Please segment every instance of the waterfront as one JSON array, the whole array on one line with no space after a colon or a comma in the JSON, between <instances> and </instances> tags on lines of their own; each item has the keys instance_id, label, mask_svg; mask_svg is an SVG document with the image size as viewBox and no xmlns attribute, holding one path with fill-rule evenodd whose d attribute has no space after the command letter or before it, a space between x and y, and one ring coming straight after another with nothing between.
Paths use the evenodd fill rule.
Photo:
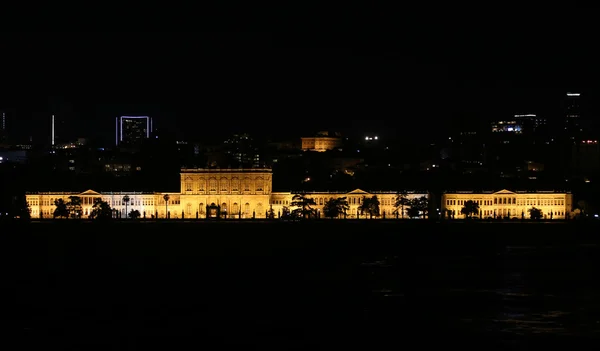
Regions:
<instances>
[{"instance_id":1,"label":"waterfront","mask_svg":"<svg viewBox=\"0 0 600 351\"><path fill-rule=\"evenodd\" d=\"M231 346L276 349L338 348L344 346L433 346L443 343L448 346L475 348L577 347L596 339L600 324L600 290L597 286L600 241L594 236L598 228L596 224L564 223L463 223L322 221L309 223L201 223L169 222L140 224L129 222L101 224L87 222L35 223L3 233L1 251L5 294L11 298L2 300L6 333L28 346L94 350L149 348L164 349L198 345L220 350Z\"/></svg>"}]
</instances>

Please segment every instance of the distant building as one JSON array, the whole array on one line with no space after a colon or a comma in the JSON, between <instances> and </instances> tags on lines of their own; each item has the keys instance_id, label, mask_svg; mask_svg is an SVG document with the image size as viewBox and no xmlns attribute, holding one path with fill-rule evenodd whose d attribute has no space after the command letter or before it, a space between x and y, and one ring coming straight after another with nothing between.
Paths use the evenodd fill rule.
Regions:
<instances>
[{"instance_id":1,"label":"distant building","mask_svg":"<svg viewBox=\"0 0 600 351\"><path fill-rule=\"evenodd\" d=\"M565 110L565 129L568 134L582 132L581 119L581 109L580 102L581 94L579 93L568 92L566 95Z\"/></svg>"},{"instance_id":2,"label":"distant building","mask_svg":"<svg viewBox=\"0 0 600 351\"><path fill-rule=\"evenodd\" d=\"M239 166L246 167L260 167L264 165L259 149L250 135L246 134L235 134L223 142L223 149L225 152L231 159L230 161Z\"/></svg>"},{"instance_id":3,"label":"distant building","mask_svg":"<svg viewBox=\"0 0 600 351\"><path fill-rule=\"evenodd\" d=\"M448 192L443 194L442 202L443 208L446 217L453 217L460 218L465 216L460 213L466 202L470 200L476 202L479 206L479 213L478 217L485 218L529 218L529 210L534 207L541 210L542 216L546 219L564 219L571 215L573 208L572 197L571 193L548 191L547 192L541 191L533 192L501 190L497 192L474 192L470 191L456 192Z\"/></svg>"},{"instance_id":4,"label":"distant building","mask_svg":"<svg viewBox=\"0 0 600 351\"><path fill-rule=\"evenodd\" d=\"M121 116L116 118L116 126L115 141L116 145L126 144L127 145L133 145L140 144L145 139L149 139L152 132L152 119L148 116Z\"/></svg>"},{"instance_id":5,"label":"distant building","mask_svg":"<svg viewBox=\"0 0 600 351\"><path fill-rule=\"evenodd\" d=\"M528 133L534 133L538 131L543 128L546 124L546 119L538 116L535 114L516 114L509 120L504 120L496 121L492 122L491 127L491 131L495 133L500 132L504 132L517 134Z\"/></svg>"},{"instance_id":6,"label":"distant building","mask_svg":"<svg viewBox=\"0 0 600 351\"><path fill-rule=\"evenodd\" d=\"M311 151L324 152L329 150L333 150L341 147L342 143L342 139L338 134L326 132L319 132L316 136L312 137L301 137L302 146L301 147L303 151Z\"/></svg>"}]
</instances>

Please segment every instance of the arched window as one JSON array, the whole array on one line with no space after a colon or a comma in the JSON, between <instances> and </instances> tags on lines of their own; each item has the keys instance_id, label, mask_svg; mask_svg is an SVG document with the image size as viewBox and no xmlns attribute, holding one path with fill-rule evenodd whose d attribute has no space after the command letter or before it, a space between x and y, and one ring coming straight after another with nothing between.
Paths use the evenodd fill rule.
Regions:
<instances>
[{"instance_id":1,"label":"arched window","mask_svg":"<svg viewBox=\"0 0 600 351\"><path fill-rule=\"evenodd\" d=\"M251 185L251 183L250 178L244 178L243 183L243 191L250 191Z\"/></svg>"},{"instance_id":2,"label":"arched window","mask_svg":"<svg viewBox=\"0 0 600 351\"><path fill-rule=\"evenodd\" d=\"M187 216L191 216L192 215L191 211L192 207L190 203L189 202L186 206L186 214Z\"/></svg>"},{"instance_id":3,"label":"arched window","mask_svg":"<svg viewBox=\"0 0 600 351\"><path fill-rule=\"evenodd\" d=\"M231 191L233 192L237 192L239 191L240 183L239 179L237 178L232 178L231 183Z\"/></svg>"},{"instance_id":4,"label":"arched window","mask_svg":"<svg viewBox=\"0 0 600 351\"><path fill-rule=\"evenodd\" d=\"M264 182L263 178L259 177L257 178L256 179L256 191L263 191L264 183Z\"/></svg>"},{"instance_id":5,"label":"arched window","mask_svg":"<svg viewBox=\"0 0 600 351\"><path fill-rule=\"evenodd\" d=\"M228 192L229 190L229 181L227 178L223 177L220 180L220 191L223 192Z\"/></svg>"},{"instance_id":6,"label":"arched window","mask_svg":"<svg viewBox=\"0 0 600 351\"><path fill-rule=\"evenodd\" d=\"M187 192L191 192L192 190L192 179L189 177L188 176L185 180L185 191Z\"/></svg>"},{"instance_id":7,"label":"arched window","mask_svg":"<svg viewBox=\"0 0 600 351\"><path fill-rule=\"evenodd\" d=\"M233 203L232 208L232 212L230 213L235 214L237 215L239 212L239 205L237 203Z\"/></svg>"},{"instance_id":8,"label":"arched window","mask_svg":"<svg viewBox=\"0 0 600 351\"><path fill-rule=\"evenodd\" d=\"M217 180L213 178L212 177L209 181L209 191L214 192L217 190Z\"/></svg>"},{"instance_id":9,"label":"arched window","mask_svg":"<svg viewBox=\"0 0 600 351\"><path fill-rule=\"evenodd\" d=\"M205 206L202 202L201 204L200 202L198 211L201 215L202 214L205 212Z\"/></svg>"},{"instance_id":10,"label":"arched window","mask_svg":"<svg viewBox=\"0 0 600 351\"><path fill-rule=\"evenodd\" d=\"M199 192L205 192L206 182L204 178L200 178L198 184L198 188Z\"/></svg>"},{"instance_id":11,"label":"arched window","mask_svg":"<svg viewBox=\"0 0 600 351\"><path fill-rule=\"evenodd\" d=\"M244 208L244 214L247 216L251 215L250 214L250 205L249 203L245 203Z\"/></svg>"},{"instance_id":12,"label":"arched window","mask_svg":"<svg viewBox=\"0 0 600 351\"><path fill-rule=\"evenodd\" d=\"M264 209L262 203L258 203L256 207L256 216L258 217L262 217L263 213L264 213Z\"/></svg>"}]
</instances>

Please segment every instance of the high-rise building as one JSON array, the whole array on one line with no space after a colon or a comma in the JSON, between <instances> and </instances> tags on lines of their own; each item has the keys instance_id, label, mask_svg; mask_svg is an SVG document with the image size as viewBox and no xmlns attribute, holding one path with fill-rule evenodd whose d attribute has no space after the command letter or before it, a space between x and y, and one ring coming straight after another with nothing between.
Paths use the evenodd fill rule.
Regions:
<instances>
[{"instance_id":1,"label":"high-rise building","mask_svg":"<svg viewBox=\"0 0 600 351\"><path fill-rule=\"evenodd\" d=\"M580 101L581 93L568 92L566 95L565 108L565 133L572 134L581 132L582 130L581 112Z\"/></svg>"},{"instance_id":2,"label":"high-rise building","mask_svg":"<svg viewBox=\"0 0 600 351\"><path fill-rule=\"evenodd\" d=\"M116 145L124 144L131 145L139 144L145 139L149 139L152 132L152 119L148 116L121 116L116 118L116 128L115 139Z\"/></svg>"},{"instance_id":3,"label":"high-rise building","mask_svg":"<svg viewBox=\"0 0 600 351\"><path fill-rule=\"evenodd\" d=\"M0 111L0 142L4 143L5 142L7 141L8 137L7 133L6 120L6 112L4 111Z\"/></svg>"}]
</instances>

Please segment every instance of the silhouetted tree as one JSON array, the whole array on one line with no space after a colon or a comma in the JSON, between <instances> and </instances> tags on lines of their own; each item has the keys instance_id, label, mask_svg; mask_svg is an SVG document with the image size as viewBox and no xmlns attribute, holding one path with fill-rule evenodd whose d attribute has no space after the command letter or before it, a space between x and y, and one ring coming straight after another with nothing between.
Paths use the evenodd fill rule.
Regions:
<instances>
[{"instance_id":1,"label":"silhouetted tree","mask_svg":"<svg viewBox=\"0 0 600 351\"><path fill-rule=\"evenodd\" d=\"M370 214L369 215L371 219L374 216L379 216L380 210L380 203L377 197L378 196L373 196L369 198L363 196L362 202L359 208L361 212L361 214L364 213Z\"/></svg>"},{"instance_id":2,"label":"silhouetted tree","mask_svg":"<svg viewBox=\"0 0 600 351\"><path fill-rule=\"evenodd\" d=\"M542 218L543 215L541 209L535 208L537 207L533 207L528 210L530 217L530 219L538 220Z\"/></svg>"},{"instance_id":3,"label":"silhouetted tree","mask_svg":"<svg viewBox=\"0 0 600 351\"><path fill-rule=\"evenodd\" d=\"M66 205L70 216L74 218L81 218L81 217L83 213L82 205L82 201L80 197L78 196L69 196L69 200Z\"/></svg>"},{"instance_id":4,"label":"silhouetted tree","mask_svg":"<svg viewBox=\"0 0 600 351\"><path fill-rule=\"evenodd\" d=\"M275 217L275 214L273 209L272 206L272 204L267 212L267 218L272 219L276 218Z\"/></svg>"},{"instance_id":5,"label":"silhouetted tree","mask_svg":"<svg viewBox=\"0 0 600 351\"><path fill-rule=\"evenodd\" d=\"M421 216L425 218L428 212L429 204L429 199L425 196L409 200L409 208L407 209L407 213L410 218L418 217Z\"/></svg>"},{"instance_id":6,"label":"silhouetted tree","mask_svg":"<svg viewBox=\"0 0 600 351\"><path fill-rule=\"evenodd\" d=\"M332 218L336 218L345 213L349 210L349 205L346 197L342 197L338 198L331 198L324 203L323 212L326 217Z\"/></svg>"},{"instance_id":7,"label":"silhouetted tree","mask_svg":"<svg viewBox=\"0 0 600 351\"><path fill-rule=\"evenodd\" d=\"M96 198L89 216L92 219L107 220L112 218L113 214L113 210L110 206L106 201L102 201L100 198Z\"/></svg>"},{"instance_id":8,"label":"silhouetted tree","mask_svg":"<svg viewBox=\"0 0 600 351\"><path fill-rule=\"evenodd\" d=\"M305 194L295 194L292 199L291 206L296 207L296 209L292 210L291 216L295 217L299 217L307 219L316 216L316 211L311 207L316 205L314 199L306 197Z\"/></svg>"},{"instance_id":9,"label":"silhouetted tree","mask_svg":"<svg viewBox=\"0 0 600 351\"><path fill-rule=\"evenodd\" d=\"M12 198L12 202L10 210L12 217L27 221L31 219L31 209L29 204L26 199L25 195L17 195Z\"/></svg>"},{"instance_id":10,"label":"silhouetted tree","mask_svg":"<svg viewBox=\"0 0 600 351\"><path fill-rule=\"evenodd\" d=\"M400 213L402 218L404 218L405 212L405 206L407 206L410 202L409 198L408 200L408 195L406 191L398 191L395 198L395 201L394 205L395 209L394 213L398 214L399 213Z\"/></svg>"},{"instance_id":11,"label":"silhouetted tree","mask_svg":"<svg viewBox=\"0 0 600 351\"><path fill-rule=\"evenodd\" d=\"M138 210L134 209L133 209L128 213L129 218L134 219L138 219L140 216L140 212Z\"/></svg>"},{"instance_id":12,"label":"silhouetted tree","mask_svg":"<svg viewBox=\"0 0 600 351\"><path fill-rule=\"evenodd\" d=\"M53 218L58 218L56 217L64 218L68 218L69 216L69 211L67 207L67 205L62 198L61 198L54 200L55 209L53 213Z\"/></svg>"},{"instance_id":13,"label":"silhouetted tree","mask_svg":"<svg viewBox=\"0 0 600 351\"><path fill-rule=\"evenodd\" d=\"M461 214L465 215L465 218L469 219L470 218L474 215L478 214L479 212L479 204L472 200L467 200L461 209Z\"/></svg>"},{"instance_id":14,"label":"silhouetted tree","mask_svg":"<svg viewBox=\"0 0 600 351\"><path fill-rule=\"evenodd\" d=\"M576 205L576 209L579 209L579 216L582 217L586 217L588 212L589 206L586 200L579 200Z\"/></svg>"}]
</instances>

